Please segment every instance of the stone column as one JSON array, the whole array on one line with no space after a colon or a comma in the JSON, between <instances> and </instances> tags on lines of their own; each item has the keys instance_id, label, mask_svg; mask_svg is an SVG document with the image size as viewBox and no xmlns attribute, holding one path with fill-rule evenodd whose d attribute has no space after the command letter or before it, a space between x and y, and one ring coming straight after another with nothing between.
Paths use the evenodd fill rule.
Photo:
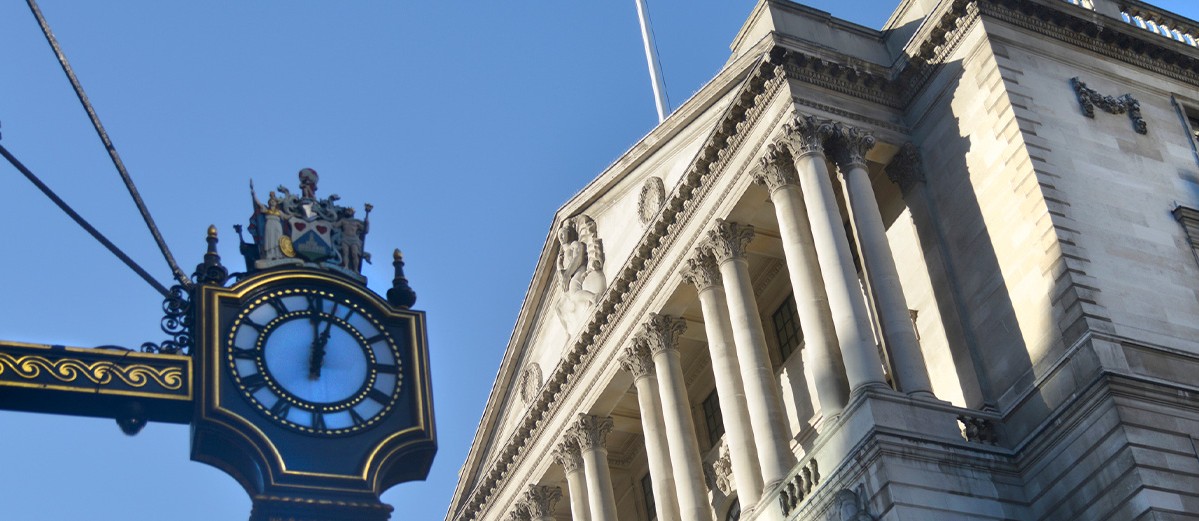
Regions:
<instances>
[{"instance_id":1,"label":"stone column","mask_svg":"<svg viewBox=\"0 0 1199 521\"><path fill-rule=\"evenodd\" d=\"M754 175L754 181L769 188L771 200L774 205L790 280L794 293L806 349L810 351L814 379L823 418L829 419L839 415L847 402L847 385L836 333L806 207L790 154L784 148L771 144Z\"/></svg>"},{"instance_id":2,"label":"stone column","mask_svg":"<svg viewBox=\"0 0 1199 521\"><path fill-rule=\"evenodd\" d=\"M870 322L827 169L823 145L834 136L834 127L831 122L810 116L797 116L793 121L785 125L782 140L791 153L810 220L813 238L831 312L851 392L857 392L870 387L886 388L881 359L872 338Z\"/></svg>"},{"instance_id":3,"label":"stone column","mask_svg":"<svg viewBox=\"0 0 1199 521\"><path fill-rule=\"evenodd\" d=\"M580 448L585 470L585 474L589 503L590 521L617 521L617 513L609 466L607 460L606 439L613 426L611 417L603 417L587 414L579 414L577 421L570 433Z\"/></svg>"},{"instance_id":4,"label":"stone column","mask_svg":"<svg viewBox=\"0 0 1199 521\"><path fill-rule=\"evenodd\" d=\"M704 319L704 324L725 431L733 482L744 509L747 513L762 494L763 484L757 452L754 446L746 397L728 316L726 299L718 266L714 257L709 250L701 248L688 262L682 274L684 279L696 287Z\"/></svg>"},{"instance_id":5,"label":"stone column","mask_svg":"<svg viewBox=\"0 0 1199 521\"><path fill-rule=\"evenodd\" d=\"M857 128L838 125L837 154L838 171L860 248L863 265L873 293L885 344L889 351L896 388L910 395L933 396L929 376L913 326L893 255L867 170L865 156L875 143L875 137Z\"/></svg>"},{"instance_id":6,"label":"stone column","mask_svg":"<svg viewBox=\"0 0 1199 521\"><path fill-rule=\"evenodd\" d=\"M571 515L572 521L590 521L590 510L583 461L580 448L574 438L568 434L565 438L553 452L554 459L563 467L567 481L570 500Z\"/></svg>"},{"instance_id":7,"label":"stone column","mask_svg":"<svg viewBox=\"0 0 1199 521\"><path fill-rule=\"evenodd\" d=\"M790 436L786 427L785 410L779 395L775 376L766 349L765 337L744 251L754 234L754 227L718 219L714 228L709 231L709 246L718 263L726 295L731 327L745 390L749 416L758 455L764 487L768 488L784 479L795 461L790 449Z\"/></svg>"},{"instance_id":8,"label":"stone column","mask_svg":"<svg viewBox=\"0 0 1199 521\"><path fill-rule=\"evenodd\" d=\"M657 517L661 521L680 521L678 501L660 399L659 386L651 353L643 342L635 341L626 347L620 360L621 366L634 377L640 411Z\"/></svg>"},{"instance_id":9,"label":"stone column","mask_svg":"<svg viewBox=\"0 0 1199 521\"><path fill-rule=\"evenodd\" d=\"M652 354L656 372L661 389L663 416L669 448L669 453L673 468L681 518L688 521L713 520L712 510L707 501L707 493L694 425L691 414L677 346L678 337L687 327L683 319L666 315L651 313L633 342L643 344Z\"/></svg>"},{"instance_id":10,"label":"stone column","mask_svg":"<svg viewBox=\"0 0 1199 521\"><path fill-rule=\"evenodd\" d=\"M554 512L557 503L561 497L561 488L541 485L530 485L529 489L517 505L516 511L511 514L510 518L514 521L555 521Z\"/></svg>"}]
</instances>

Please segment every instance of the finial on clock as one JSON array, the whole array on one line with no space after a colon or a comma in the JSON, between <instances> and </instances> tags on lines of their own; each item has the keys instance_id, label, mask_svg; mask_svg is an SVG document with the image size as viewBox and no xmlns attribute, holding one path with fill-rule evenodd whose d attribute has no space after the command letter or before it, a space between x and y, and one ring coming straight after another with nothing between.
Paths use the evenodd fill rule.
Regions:
<instances>
[{"instance_id":1,"label":"finial on clock","mask_svg":"<svg viewBox=\"0 0 1199 521\"><path fill-rule=\"evenodd\" d=\"M397 248L393 254L393 265L395 269L395 275L393 279L393 286L387 291L387 299L389 303L403 309L410 309L416 300L416 294L409 285L403 271L404 262L402 252Z\"/></svg>"}]
</instances>

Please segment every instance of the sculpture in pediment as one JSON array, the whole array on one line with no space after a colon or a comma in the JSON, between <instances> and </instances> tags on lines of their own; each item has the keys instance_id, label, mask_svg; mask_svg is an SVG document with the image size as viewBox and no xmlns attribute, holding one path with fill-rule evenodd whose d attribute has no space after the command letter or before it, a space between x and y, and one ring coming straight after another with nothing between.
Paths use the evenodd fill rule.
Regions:
<instances>
[{"instance_id":1,"label":"sculpture in pediment","mask_svg":"<svg viewBox=\"0 0 1199 521\"><path fill-rule=\"evenodd\" d=\"M606 279L603 272L604 258L602 240L598 237L596 224L593 219L585 215L578 215L561 221L556 233L559 246L559 251L555 267L557 283L563 295L558 314L568 331L573 331L581 319L599 299L606 287Z\"/></svg>"}]
</instances>

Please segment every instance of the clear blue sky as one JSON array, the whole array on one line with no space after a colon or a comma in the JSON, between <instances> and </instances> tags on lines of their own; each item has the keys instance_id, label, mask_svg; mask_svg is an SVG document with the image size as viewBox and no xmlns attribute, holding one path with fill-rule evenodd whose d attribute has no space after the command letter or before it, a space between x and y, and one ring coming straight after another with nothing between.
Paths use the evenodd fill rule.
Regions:
<instances>
[{"instance_id":1,"label":"clear blue sky","mask_svg":"<svg viewBox=\"0 0 1199 521\"><path fill-rule=\"evenodd\" d=\"M428 316L440 450L428 482L399 485L382 496L397 508L394 520L442 519L555 209L656 124L633 1L577 2L74 2L43 0L43 9L177 259L189 273L203 253L205 228L217 224L227 266L240 266L231 225L244 222L251 210L246 184L252 177L261 188L294 184L300 167L319 170L322 193L339 193L344 204L375 204L367 250L384 260L395 246L405 250L409 277ZM0 412L0 515L6 520L177 520L246 519L250 501L231 477L189 459L187 427L152 423L137 437L125 437L112 421ZM71 222L7 163L0 165L0 191L7 207L0 270L0 339L82 346L160 341L160 296ZM165 284L170 275L23 1L0 4L0 119L4 145ZM718 71L752 1L649 0L670 99L677 106ZM825 2L807 3L869 27L881 27L895 1ZM374 291L385 292L392 273L383 261L364 270ZM1197 18L1199 11L1192 0L1160 2L1161 6Z\"/></svg>"}]
</instances>

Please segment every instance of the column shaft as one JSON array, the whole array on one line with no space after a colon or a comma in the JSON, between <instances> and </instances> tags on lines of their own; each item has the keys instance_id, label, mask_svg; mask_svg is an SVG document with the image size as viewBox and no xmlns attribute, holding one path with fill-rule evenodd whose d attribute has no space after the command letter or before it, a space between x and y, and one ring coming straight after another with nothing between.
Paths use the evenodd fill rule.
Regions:
<instances>
[{"instance_id":1,"label":"column shaft","mask_svg":"<svg viewBox=\"0 0 1199 521\"><path fill-rule=\"evenodd\" d=\"M846 196L861 250L861 255L873 292L886 346L889 350L892 370L898 389L909 394L932 396L931 382L913 326L893 255L888 240L868 173L863 163L854 161L839 169Z\"/></svg>"},{"instance_id":2,"label":"column shaft","mask_svg":"<svg viewBox=\"0 0 1199 521\"><path fill-rule=\"evenodd\" d=\"M797 184L788 182L773 189L770 196L775 208L787 266L805 342L805 349L810 349L813 374L822 415L826 419L839 415L846 404L848 397L844 366L837 342L837 337L814 242L806 206ZM781 168L791 169L791 165L775 165Z\"/></svg>"},{"instance_id":3,"label":"column shaft","mask_svg":"<svg viewBox=\"0 0 1199 521\"><path fill-rule=\"evenodd\" d=\"M726 296L731 328L746 394L747 404L764 485L768 488L785 478L794 463L785 413L775 376L766 349L765 337L745 256L745 248L753 237L753 227L717 219L715 228L709 232L710 245L718 263Z\"/></svg>"},{"instance_id":4,"label":"column shaft","mask_svg":"<svg viewBox=\"0 0 1199 521\"><path fill-rule=\"evenodd\" d=\"M610 472L607 460L607 450L601 446L582 450L582 455L584 463L591 521L617 521L617 513Z\"/></svg>"},{"instance_id":5,"label":"column shaft","mask_svg":"<svg viewBox=\"0 0 1199 521\"><path fill-rule=\"evenodd\" d=\"M571 516L573 521L590 521L590 511L584 465L581 454L581 450L575 437L569 431L565 438L553 452L554 458L563 468L567 480L570 499Z\"/></svg>"},{"instance_id":6,"label":"column shaft","mask_svg":"<svg viewBox=\"0 0 1199 521\"><path fill-rule=\"evenodd\" d=\"M677 338L687 326L681 318L651 314L637 341L645 343L653 354L653 360L660 387L663 417L674 474L681 518L685 520L712 520L712 510L707 501L707 494L696 436L677 348Z\"/></svg>"},{"instance_id":7,"label":"column shaft","mask_svg":"<svg viewBox=\"0 0 1199 521\"><path fill-rule=\"evenodd\" d=\"M727 305L723 288L712 286L699 291L699 296L717 390L735 486L744 508L749 509L763 491L763 483L757 451L754 445L747 399L733 340L732 331L727 314Z\"/></svg>"},{"instance_id":8,"label":"column shaft","mask_svg":"<svg viewBox=\"0 0 1199 521\"><path fill-rule=\"evenodd\" d=\"M645 442L657 517L660 521L670 521L681 520L679 510L675 481L672 468L660 401L658 380L651 373L635 379Z\"/></svg>"},{"instance_id":9,"label":"column shaft","mask_svg":"<svg viewBox=\"0 0 1199 521\"><path fill-rule=\"evenodd\" d=\"M869 387L886 387L882 369L882 362L872 338L869 319L830 180L823 153L815 152L800 154L794 161L810 219L813 238L833 320L851 392L856 392Z\"/></svg>"},{"instance_id":10,"label":"column shaft","mask_svg":"<svg viewBox=\"0 0 1199 521\"><path fill-rule=\"evenodd\" d=\"M583 468L566 471L566 476L569 492L571 516L572 521L590 521L590 514L587 487Z\"/></svg>"}]
</instances>

